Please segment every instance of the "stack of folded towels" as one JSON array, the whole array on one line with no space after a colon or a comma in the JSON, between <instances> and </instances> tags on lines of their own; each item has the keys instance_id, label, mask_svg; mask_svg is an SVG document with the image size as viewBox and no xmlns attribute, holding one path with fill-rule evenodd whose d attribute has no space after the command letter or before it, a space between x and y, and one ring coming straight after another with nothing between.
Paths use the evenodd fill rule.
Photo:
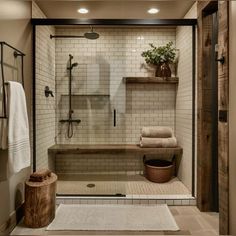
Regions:
<instances>
[{"instance_id":1,"label":"stack of folded towels","mask_svg":"<svg viewBox=\"0 0 236 236\"><path fill-rule=\"evenodd\" d=\"M158 126L152 126L148 127L143 127L141 131L140 143L140 147L160 148L172 148L177 146L177 141L175 137L174 136L173 131L170 127Z\"/></svg>"}]
</instances>

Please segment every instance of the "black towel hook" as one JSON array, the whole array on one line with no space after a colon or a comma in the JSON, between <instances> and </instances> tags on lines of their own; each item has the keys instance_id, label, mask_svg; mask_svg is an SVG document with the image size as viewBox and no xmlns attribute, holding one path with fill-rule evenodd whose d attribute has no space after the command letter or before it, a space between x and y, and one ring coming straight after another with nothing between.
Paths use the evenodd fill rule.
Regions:
<instances>
[{"instance_id":1,"label":"black towel hook","mask_svg":"<svg viewBox=\"0 0 236 236\"><path fill-rule=\"evenodd\" d=\"M53 91L49 89L49 86L45 86L45 91L44 89L45 95L45 97L49 97L49 94L52 98L53 96L54 98Z\"/></svg>"}]
</instances>

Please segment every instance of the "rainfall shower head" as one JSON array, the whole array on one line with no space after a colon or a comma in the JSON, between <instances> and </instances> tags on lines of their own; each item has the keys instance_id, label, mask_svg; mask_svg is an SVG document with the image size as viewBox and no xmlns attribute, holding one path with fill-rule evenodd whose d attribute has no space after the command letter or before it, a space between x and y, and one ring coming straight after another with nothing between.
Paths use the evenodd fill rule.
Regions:
<instances>
[{"instance_id":1,"label":"rainfall shower head","mask_svg":"<svg viewBox=\"0 0 236 236\"><path fill-rule=\"evenodd\" d=\"M99 34L93 31L93 27L91 27L91 31L90 32L86 32L84 35L85 38L92 40L98 39L99 38Z\"/></svg>"},{"instance_id":2,"label":"rainfall shower head","mask_svg":"<svg viewBox=\"0 0 236 236\"><path fill-rule=\"evenodd\" d=\"M53 38L84 38L92 40L98 39L99 38L99 34L93 31L93 27L91 27L91 31L84 33L84 35L50 35L51 40Z\"/></svg>"},{"instance_id":3,"label":"rainfall shower head","mask_svg":"<svg viewBox=\"0 0 236 236\"><path fill-rule=\"evenodd\" d=\"M77 61L76 63L73 63L71 67L73 68L74 67L78 66L78 65Z\"/></svg>"}]
</instances>

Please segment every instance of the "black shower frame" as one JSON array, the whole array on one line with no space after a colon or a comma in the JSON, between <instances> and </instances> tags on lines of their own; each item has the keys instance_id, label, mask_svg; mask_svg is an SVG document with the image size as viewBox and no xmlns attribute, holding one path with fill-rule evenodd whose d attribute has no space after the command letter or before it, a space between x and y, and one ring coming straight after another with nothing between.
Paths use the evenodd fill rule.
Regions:
<instances>
[{"instance_id":1,"label":"black shower frame","mask_svg":"<svg viewBox=\"0 0 236 236\"><path fill-rule=\"evenodd\" d=\"M33 28L33 37L32 35L33 43L33 80L32 84L33 94L33 171L37 170L36 169L36 26L42 26L73 25L77 25L84 26L88 25L107 26L148 26L185 26L192 26L192 196L196 197L195 196L195 122L195 104L196 98L195 100L196 90L195 92L196 84L196 31L197 19L55 19L35 18L30 20Z\"/></svg>"}]
</instances>

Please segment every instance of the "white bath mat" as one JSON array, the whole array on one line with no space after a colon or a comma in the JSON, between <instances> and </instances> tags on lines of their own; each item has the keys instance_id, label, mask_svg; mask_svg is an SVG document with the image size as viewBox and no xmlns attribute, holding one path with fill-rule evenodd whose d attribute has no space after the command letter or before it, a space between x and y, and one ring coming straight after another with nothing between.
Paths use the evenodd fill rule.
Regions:
<instances>
[{"instance_id":1,"label":"white bath mat","mask_svg":"<svg viewBox=\"0 0 236 236\"><path fill-rule=\"evenodd\" d=\"M98 230L121 231L127 230L134 231L175 231L179 230L179 229L173 217L166 204L162 204L153 206L127 205L66 205L62 204L57 208L56 216L52 223L47 227L47 230Z\"/></svg>"}]
</instances>

